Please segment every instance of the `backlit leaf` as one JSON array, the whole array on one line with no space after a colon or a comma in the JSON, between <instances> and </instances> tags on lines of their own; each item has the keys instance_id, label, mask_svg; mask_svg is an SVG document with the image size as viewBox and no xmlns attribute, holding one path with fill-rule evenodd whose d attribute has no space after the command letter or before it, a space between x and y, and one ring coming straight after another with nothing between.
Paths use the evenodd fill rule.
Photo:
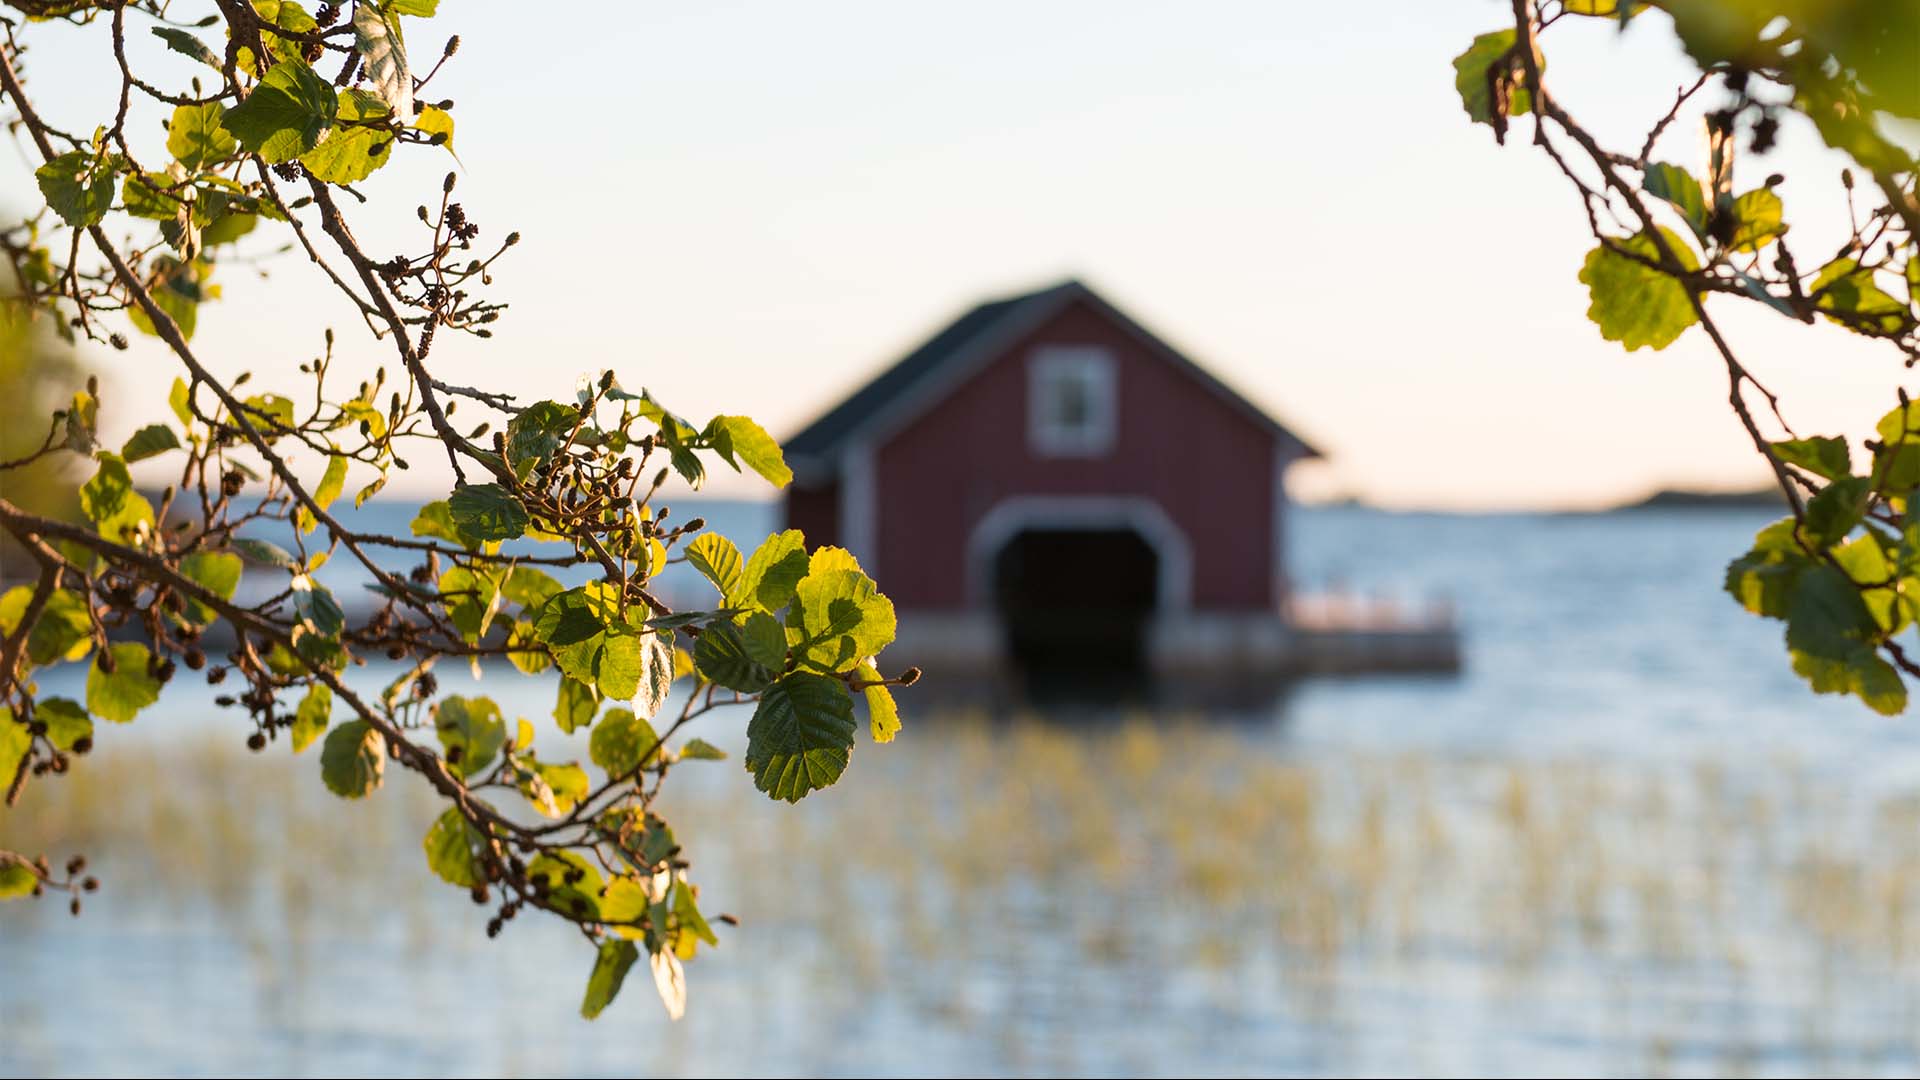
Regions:
<instances>
[{"instance_id":1,"label":"backlit leaf","mask_svg":"<svg viewBox=\"0 0 1920 1080\"><path fill-rule=\"evenodd\" d=\"M475 851L484 840L457 808L450 807L438 817L422 842L429 868L438 876L451 884L471 889L485 883L485 874Z\"/></svg>"},{"instance_id":2,"label":"backlit leaf","mask_svg":"<svg viewBox=\"0 0 1920 1080\"><path fill-rule=\"evenodd\" d=\"M737 547L727 538L716 533L704 533L688 545L686 557L689 564L714 585L723 598L733 595L738 587L743 568L742 557Z\"/></svg>"},{"instance_id":3,"label":"backlit leaf","mask_svg":"<svg viewBox=\"0 0 1920 1080\"><path fill-rule=\"evenodd\" d=\"M1589 253L1578 278L1588 286L1591 302L1587 315L1600 329L1604 339L1621 342L1629 351L1645 346L1663 350L1698 319L1686 287L1673 277L1622 254L1603 244ZM1679 236L1661 226L1660 233L1685 270L1698 270L1698 259ZM1658 259L1658 248L1649 234L1614 241L1619 247L1650 259Z\"/></svg>"},{"instance_id":4,"label":"backlit leaf","mask_svg":"<svg viewBox=\"0 0 1920 1080\"><path fill-rule=\"evenodd\" d=\"M288 162L315 148L331 127L339 106L334 87L299 58L287 58L273 66L240 104L226 110L222 122L244 148L270 163Z\"/></svg>"},{"instance_id":5,"label":"backlit leaf","mask_svg":"<svg viewBox=\"0 0 1920 1080\"><path fill-rule=\"evenodd\" d=\"M100 223L113 204L116 186L116 160L110 156L102 160L82 151L70 151L53 158L34 171L38 185L50 208L68 225L78 229Z\"/></svg>"},{"instance_id":6,"label":"backlit leaf","mask_svg":"<svg viewBox=\"0 0 1920 1080\"><path fill-rule=\"evenodd\" d=\"M134 463L179 448L181 444L172 429L163 424L152 424L142 428L129 438L122 448L121 456L126 463Z\"/></svg>"},{"instance_id":7,"label":"backlit leaf","mask_svg":"<svg viewBox=\"0 0 1920 1080\"><path fill-rule=\"evenodd\" d=\"M483 541L515 539L525 534L530 519L525 509L514 496L498 483L464 485L455 490L448 500L448 512L452 524L462 535Z\"/></svg>"},{"instance_id":8,"label":"backlit leaf","mask_svg":"<svg viewBox=\"0 0 1920 1080\"><path fill-rule=\"evenodd\" d=\"M582 1018L594 1019L615 999L621 988L628 971L638 958L638 949L631 940L622 939L605 941L599 945L594 966L590 974L580 1011Z\"/></svg>"},{"instance_id":9,"label":"backlit leaf","mask_svg":"<svg viewBox=\"0 0 1920 1080\"><path fill-rule=\"evenodd\" d=\"M776 612L790 601L799 582L807 574L809 565L802 533L797 530L788 530L768 537L747 561L738 583L736 592L727 598L727 607L744 608L756 607L766 612Z\"/></svg>"},{"instance_id":10,"label":"backlit leaf","mask_svg":"<svg viewBox=\"0 0 1920 1080\"><path fill-rule=\"evenodd\" d=\"M110 649L114 670L110 673L103 670L97 660L89 668L86 683L86 703L88 711L99 718L117 723L130 722L138 712L158 700L161 688L160 680L149 671L150 651L146 644L139 642L117 642Z\"/></svg>"},{"instance_id":11,"label":"backlit leaf","mask_svg":"<svg viewBox=\"0 0 1920 1080\"><path fill-rule=\"evenodd\" d=\"M322 778L329 790L344 798L362 798L378 788L382 781L386 756L386 743L383 735L366 720L352 720L333 728L326 736L321 753Z\"/></svg>"},{"instance_id":12,"label":"backlit leaf","mask_svg":"<svg viewBox=\"0 0 1920 1080\"><path fill-rule=\"evenodd\" d=\"M238 151L238 142L222 123L225 111L219 103L185 104L176 107L169 124L168 151L191 173L223 162Z\"/></svg>"},{"instance_id":13,"label":"backlit leaf","mask_svg":"<svg viewBox=\"0 0 1920 1080\"><path fill-rule=\"evenodd\" d=\"M467 777L476 775L492 762L506 742L507 730L498 705L486 697L447 696L439 703L435 719L435 728L451 770L457 775Z\"/></svg>"},{"instance_id":14,"label":"backlit leaf","mask_svg":"<svg viewBox=\"0 0 1920 1080\"><path fill-rule=\"evenodd\" d=\"M326 730L329 724L332 699L331 689L323 683L313 683L298 705L290 732L293 752L297 754L302 752Z\"/></svg>"},{"instance_id":15,"label":"backlit leaf","mask_svg":"<svg viewBox=\"0 0 1920 1080\"><path fill-rule=\"evenodd\" d=\"M611 709L593 728L589 743L591 760L612 778L630 775L641 765L643 754L650 760L657 758L659 738L646 719L627 709Z\"/></svg>"}]
</instances>

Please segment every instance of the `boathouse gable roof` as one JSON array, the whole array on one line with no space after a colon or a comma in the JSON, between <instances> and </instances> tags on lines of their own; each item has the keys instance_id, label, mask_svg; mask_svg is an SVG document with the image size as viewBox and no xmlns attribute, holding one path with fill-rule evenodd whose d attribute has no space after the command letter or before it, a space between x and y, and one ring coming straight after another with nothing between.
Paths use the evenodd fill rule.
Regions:
<instances>
[{"instance_id":1,"label":"boathouse gable roof","mask_svg":"<svg viewBox=\"0 0 1920 1080\"><path fill-rule=\"evenodd\" d=\"M1296 458L1322 455L1233 388L1146 329L1076 279L1041 290L978 304L784 442L785 453L798 472L822 478L836 472L841 452L860 440L882 439L943 398L948 391L1071 304L1080 300L1142 343L1150 353L1182 369L1231 407L1245 414Z\"/></svg>"}]
</instances>

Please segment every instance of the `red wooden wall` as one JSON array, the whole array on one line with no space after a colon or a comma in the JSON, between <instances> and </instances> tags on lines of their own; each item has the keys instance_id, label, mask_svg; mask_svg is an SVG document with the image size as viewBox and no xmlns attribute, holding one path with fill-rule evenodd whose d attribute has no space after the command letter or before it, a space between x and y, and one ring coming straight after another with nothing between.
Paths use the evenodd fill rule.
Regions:
<instances>
[{"instance_id":1,"label":"red wooden wall","mask_svg":"<svg viewBox=\"0 0 1920 1080\"><path fill-rule=\"evenodd\" d=\"M967 607L968 538L976 524L998 502L1011 496L1084 495L1146 496L1154 499L1185 535L1192 557L1191 605L1202 610L1271 610L1274 604L1275 448L1273 435L1182 367L1152 353L1148 345L1078 300L949 392L878 446L873 460L877 501L873 566L884 588L902 609L949 610ZM1112 350L1117 366L1117 440L1110 454L1099 458L1038 458L1029 449L1026 424L1027 355L1042 344L1103 345ZM788 500L788 524L805 530L811 544L849 540L837 515L838 487L795 491Z\"/></svg>"}]
</instances>

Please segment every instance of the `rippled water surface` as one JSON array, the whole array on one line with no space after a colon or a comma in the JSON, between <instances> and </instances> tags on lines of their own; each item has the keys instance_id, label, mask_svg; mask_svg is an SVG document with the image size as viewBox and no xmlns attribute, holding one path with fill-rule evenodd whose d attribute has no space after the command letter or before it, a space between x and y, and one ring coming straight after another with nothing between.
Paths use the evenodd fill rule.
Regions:
<instances>
[{"instance_id":1,"label":"rippled water surface","mask_svg":"<svg viewBox=\"0 0 1920 1080\"><path fill-rule=\"evenodd\" d=\"M1885 721L1844 700L1812 697L1787 668L1777 625L1748 618L1718 591L1721 567L1767 518L1746 512L1474 518L1317 509L1293 526L1295 576L1310 587L1338 581L1414 603L1445 594L1467 626L1467 668L1460 677L1312 681L1258 715L1126 714L1100 722L909 711L907 733L890 747L860 746L845 781L793 808L766 802L732 763L677 769L669 798L708 907L743 920L689 968L690 1015L669 1024L641 973L596 1024L575 1016L591 953L575 934L526 918L488 942L483 911L426 873L419 847L433 801L405 774L364 804L340 804L321 789L313 756L246 755L239 733L188 692L109 732L75 774L0 815L0 842L88 852L107 885L77 921L52 902L0 907L0 1073L11 1074L1105 1074L1910 1074L1920 1069L1920 755L1910 719ZM551 686L490 671L479 689L544 722ZM766 522L764 508L716 505L705 516L740 534ZM746 715L721 713L700 734L737 751Z\"/></svg>"}]
</instances>

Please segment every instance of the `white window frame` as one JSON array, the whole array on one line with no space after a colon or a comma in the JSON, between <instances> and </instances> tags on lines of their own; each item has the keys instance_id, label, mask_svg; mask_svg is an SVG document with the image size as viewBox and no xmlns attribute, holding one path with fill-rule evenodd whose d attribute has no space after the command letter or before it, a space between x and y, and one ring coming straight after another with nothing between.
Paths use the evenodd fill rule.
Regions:
<instances>
[{"instance_id":1,"label":"white window frame","mask_svg":"<svg viewBox=\"0 0 1920 1080\"><path fill-rule=\"evenodd\" d=\"M1116 438L1118 401L1116 361L1111 349L1095 345L1049 345L1036 348L1029 355L1027 412L1029 445L1037 455L1047 457L1100 457L1111 451ZM1077 381L1086 394L1088 413L1085 424L1070 426L1056 423L1057 410L1052 407L1052 393L1066 380Z\"/></svg>"}]
</instances>

